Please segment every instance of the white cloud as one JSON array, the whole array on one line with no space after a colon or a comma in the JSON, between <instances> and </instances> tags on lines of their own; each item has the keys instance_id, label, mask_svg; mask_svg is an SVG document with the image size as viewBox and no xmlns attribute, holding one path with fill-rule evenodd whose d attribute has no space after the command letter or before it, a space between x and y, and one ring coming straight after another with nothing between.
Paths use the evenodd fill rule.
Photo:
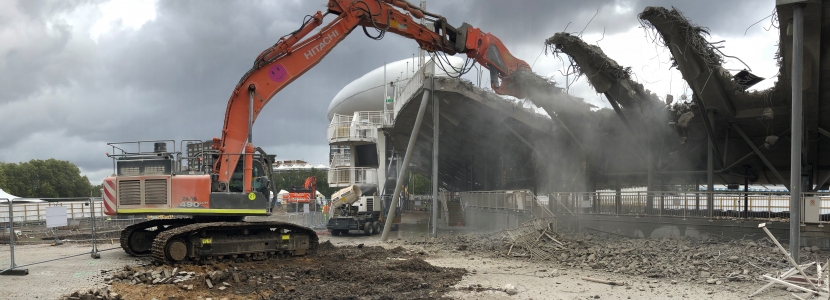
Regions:
<instances>
[{"instance_id":1,"label":"white cloud","mask_svg":"<svg viewBox=\"0 0 830 300\"><path fill-rule=\"evenodd\" d=\"M100 36L116 27L123 26L134 30L138 29L147 22L154 20L156 17L156 8L157 0L113 0L99 6L101 16L90 29L90 36L93 40L97 41Z\"/></svg>"}]
</instances>

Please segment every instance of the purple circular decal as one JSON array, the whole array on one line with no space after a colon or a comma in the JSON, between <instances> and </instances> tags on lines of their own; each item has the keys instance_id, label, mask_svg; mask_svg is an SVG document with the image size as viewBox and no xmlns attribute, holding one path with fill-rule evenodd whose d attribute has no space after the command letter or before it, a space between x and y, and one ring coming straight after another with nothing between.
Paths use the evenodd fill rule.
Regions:
<instances>
[{"instance_id":1,"label":"purple circular decal","mask_svg":"<svg viewBox=\"0 0 830 300\"><path fill-rule=\"evenodd\" d=\"M282 82L286 80L288 76L288 75L283 65L279 64L275 64L269 68L268 74L271 80L275 82Z\"/></svg>"}]
</instances>

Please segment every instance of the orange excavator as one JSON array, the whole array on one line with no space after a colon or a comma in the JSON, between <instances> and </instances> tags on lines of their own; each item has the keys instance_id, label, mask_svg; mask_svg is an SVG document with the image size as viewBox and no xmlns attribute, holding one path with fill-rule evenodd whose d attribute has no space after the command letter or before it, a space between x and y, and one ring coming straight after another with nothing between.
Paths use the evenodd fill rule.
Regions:
<instances>
[{"instance_id":1,"label":"orange excavator","mask_svg":"<svg viewBox=\"0 0 830 300\"><path fill-rule=\"evenodd\" d=\"M313 203L312 202L314 198L315 200L317 191L316 186L317 181L315 176L311 176L305 179L303 187L293 187L289 189L289 193L285 201L288 205L288 210L296 212L299 208L299 204Z\"/></svg>"},{"instance_id":2,"label":"orange excavator","mask_svg":"<svg viewBox=\"0 0 830 300\"><path fill-rule=\"evenodd\" d=\"M253 146L251 129L255 120L269 100L285 87L317 64L355 28L360 27L368 37L380 40L387 31L415 40L422 49L435 54L467 54L468 62L474 61L489 69L493 91L503 95L522 96L510 77L519 69L531 69L527 63L512 56L499 39L465 23L458 27L451 26L445 18L402 0L329 0L325 14L319 11L305 19L299 29L281 38L257 57L251 69L242 76L232 93L228 103L221 137L208 141L181 141L178 150L175 141L152 141L154 151L141 151L141 144L148 142L111 143L114 174L103 181L105 213L109 215L176 215L180 218L152 220L126 227L121 234L121 246L129 255L150 256L163 263L233 258L240 259L264 259L270 256L287 255L302 255L317 248L317 234L309 228L282 222L251 222L243 220L245 216L265 216L270 214L268 196L273 189L270 179L274 157ZM335 17L315 33L329 15ZM379 32L374 37L366 28ZM171 142L173 151L166 150Z\"/></svg>"}]
</instances>

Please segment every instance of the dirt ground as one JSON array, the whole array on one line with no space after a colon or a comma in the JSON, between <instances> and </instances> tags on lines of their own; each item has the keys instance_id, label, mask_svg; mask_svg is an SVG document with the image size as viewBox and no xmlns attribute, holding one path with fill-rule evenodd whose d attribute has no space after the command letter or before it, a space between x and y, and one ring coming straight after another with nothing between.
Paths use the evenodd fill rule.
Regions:
<instances>
[{"instance_id":1,"label":"dirt ground","mask_svg":"<svg viewBox=\"0 0 830 300\"><path fill-rule=\"evenodd\" d=\"M436 299L451 289L467 273L463 268L437 267L424 261L424 252L407 250L401 246L389 249L379 246L352 245L336 247L329 242L324 242L315 254L299 257L246 262L221 262L209 265L182 265L176 271L195 273L192 279L177 283L151 284L134 284L130 281L134 274L162 272L173 268L169 266L144 266L116 272L112 275L115 279L109 291L118 294L124 299L168 299L172 297L179 299L195 299L199 298L232 299ZM213 287L206 285L209 278Z\"/></svg>"},{"instance_id":2,"label":"dirt ground","mask_svg":"<svg viewBox=\"0 0 830 300\"><path fill-rule=\"evenodd\" d=\"M459 230L441 230L439 239L425 237L425 228L417 224L402 224L400 231L394 233L389 242L380 242L380 236L332 236L320 231L321 247L316 254L300 257L236 263L226 262L206 266L180 265L171 279L188 279L181 282L151 284L154 274L163 274L174 267L146 265L133 268L129 271L113 270L104 273L113 280L109 292L119 294L122 299L369 299L713 299L743 299L765 284L757 276L787 269L787 264L771 243L763 239L700 241L681 238L645 239L630 239L613 236L564 233L557 235L568 246L546 260L531 259L520 249L514 249L510 256L506 237L502 231L482 233ZM772 299L791 298L790 291L774 286L752 299ZM801 255L804 261L827 261L828 254L805 248ZM584 277L625 282L621 287L587 281ZM145 283L133 284L130 276L141 273ZM208 287L205 279L211 279L213 288Z\"/></svg>"}]
</instances>

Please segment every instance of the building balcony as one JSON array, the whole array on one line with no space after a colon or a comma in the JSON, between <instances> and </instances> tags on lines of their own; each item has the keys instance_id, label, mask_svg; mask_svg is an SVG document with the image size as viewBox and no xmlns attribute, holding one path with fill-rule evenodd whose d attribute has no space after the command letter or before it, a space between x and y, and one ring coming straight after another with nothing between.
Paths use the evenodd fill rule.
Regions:
<instances>
[{"instance_id":1,"label":"building balcony","mask_svg":"<svg viewBox=\"0 0 830 300\"><path fill-rule=\"evenodd\" d=\"M344 187L352 185L367 186L378 186L378 180L377 169L362 167L340 167L338 168L330 168L328 171L328 182L331 187Z\"/></svg>"},{"instance_id":2,"label":"building balcony","mask_svg":"<svg viewBox=\"0 0 830 300\"><path fill-rule=\"evenodd\" d=\"M335 114L327 130L327 136L329 144L335 145L377 143L378 130L384 126L391 123L391 113L386 113L382 111L361 111L353 113L355 115L345 115Z\"/></svg>"}]
</instances>

